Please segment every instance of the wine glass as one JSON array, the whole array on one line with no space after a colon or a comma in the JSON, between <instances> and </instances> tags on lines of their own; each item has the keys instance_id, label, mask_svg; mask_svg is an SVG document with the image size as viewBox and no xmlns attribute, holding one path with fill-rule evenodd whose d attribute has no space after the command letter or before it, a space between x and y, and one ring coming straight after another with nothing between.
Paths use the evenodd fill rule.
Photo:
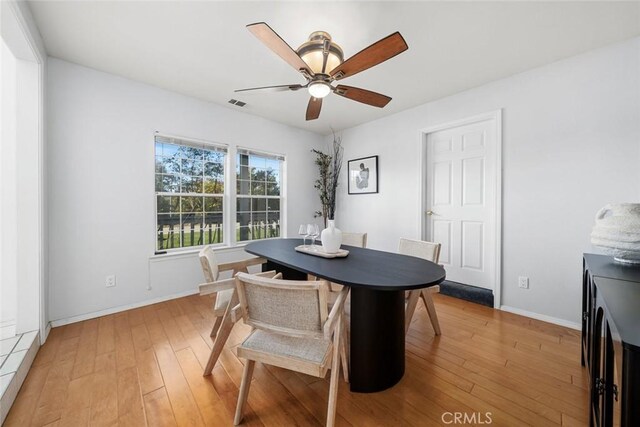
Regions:
<instances>
[{"instance_id":1,"label":"wine glass","mask_svg":"<svg viewBox=\"0 0 640 427\"><path fill-rule=\"evenodd\" d=\"M309 235L312 239L312 246L316 245L315 244L315 241L319 235L320 233L319 228L317 224L308 224L308 226L307 230Z\"/></svg>"},{"instance_id":2,"label":"wine glass","mask_svg":"<svg viewBox=\"0 0 640 427\"><path fill-rule=\"evenodd\" d=\"M308 235L308 225L303 224L301 225L300 225L298 233L303 239L303 247L306 247L306 238Z\"/></svg>"}]
</instances>

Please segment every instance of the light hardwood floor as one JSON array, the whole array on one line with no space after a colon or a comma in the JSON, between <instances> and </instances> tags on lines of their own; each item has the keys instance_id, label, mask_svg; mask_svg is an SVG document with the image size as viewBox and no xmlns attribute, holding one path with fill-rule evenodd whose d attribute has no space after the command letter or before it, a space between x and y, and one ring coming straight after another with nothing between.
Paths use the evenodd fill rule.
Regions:
<instances>
[{"instance_id":1,"label":"light hardwood floor","mask_svg":"<svg viewBox=\"0 0 640 427\"><path fill-rule=\"evenodd\" d=\"M235 348L249 331L245 325L237 325L210 378L201 376L209 354L212 318L210 297L191 296L53 329L46 343L40 350L6 422L6 426L74 426L97 425L111 426L232 425L243 363L235 354ZM350 394L347 383L340 382L336 424L356 426L441 425L452 420L456 412L487 422L486 413L490 413L492 425L516 426L587 425L587 374L580 365L579 332L440 295L434 295L443 335L435 338L422 303L417 311L407 337L406 374L399 384L384 392L372 394ZM329 379L319 379L277 368L257 365L249 396L244 425L262 426L325 425Z\"/></svg>"}]
</instances>

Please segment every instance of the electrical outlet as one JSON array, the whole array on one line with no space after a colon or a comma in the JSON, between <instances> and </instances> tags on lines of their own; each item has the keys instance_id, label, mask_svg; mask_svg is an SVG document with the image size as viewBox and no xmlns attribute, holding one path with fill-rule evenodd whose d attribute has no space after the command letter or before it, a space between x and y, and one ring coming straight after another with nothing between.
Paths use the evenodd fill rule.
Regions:
<instances>
[{"instance_id":1,"label":"electrical outlet","mask_svg":"<svg viewBox=\"0 0 640 427\"><path fill-rule=\"evenodd\" d=\"M528 289L529 289L529 278L525 276L519 276L518 280L518 284L519 288Z\"/></svg>"},{"instance_id":2,"label":"electrical outlet","mask_svg":"<svg viewBox=\"0 0 640 427\"><path fill-rule=\"evenodd\" d=\"M105 282L105 286L108 287L115 287L116 285L116 276L114 275L110 275L106 277Z\"/></svg>"}]
</instances>

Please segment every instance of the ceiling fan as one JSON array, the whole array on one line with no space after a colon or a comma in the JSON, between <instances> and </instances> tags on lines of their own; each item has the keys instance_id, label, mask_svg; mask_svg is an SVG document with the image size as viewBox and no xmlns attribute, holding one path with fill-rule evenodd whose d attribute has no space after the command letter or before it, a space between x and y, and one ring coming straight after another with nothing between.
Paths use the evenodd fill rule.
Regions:
<instances>
[{"instance_id":1,"label":"ceiling fan","mask_svg":"<svg viewBox=\"0 0 640 427\"><path fill-rule=\"evenodd\" d=\"M308 105L306 113L306 120L316 120L319 116L322 104L322 99L332 92L349 99L381 108L385 106L391 101L390 97L368 90L340 84L334 87L332 83L337 80L342 80L381 63L407 50L408 46L399 32L395 32L362 50L345 61L342 49L333 41L328 33L321 31L317 31L311 34L308 41L303 44L296 50L292 49L273 29L263 22L247 25L248 30L270 49L304 76L307 84L297 84L270 86L235 90L241 92L259 90L284 91L295 91L306 88L311 96Z\"/></svg>"}]
</instances>

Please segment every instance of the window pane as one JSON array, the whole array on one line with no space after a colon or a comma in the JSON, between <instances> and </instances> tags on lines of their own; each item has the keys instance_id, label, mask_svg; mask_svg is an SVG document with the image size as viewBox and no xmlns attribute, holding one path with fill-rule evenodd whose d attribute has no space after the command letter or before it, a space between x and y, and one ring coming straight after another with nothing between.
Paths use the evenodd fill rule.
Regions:
<instances>
[{"instance_id":1,"label":"window pane","mask_svg":"<svg viewBox=\"0 0 640 427\"><path fill-rule=\"evenodd\" d=\"M225 153L217 151L215 151L205 150L203 154L204 154L203 157L204 161L215 162L221 164L225 163L224 162L225 157Z\"/></svg>"},{"instance_id":2,"label":"window pane","mask_svg":"<svg viewBox=\"0 0 640 427\"><path fill-rule=\"evenodd\" d=\"M251 236L251 240L255 240L262 239L267 237L267 228L268 230L267 224L265 221L266 217L266 213L259 213L253 215L253 220L251 224L250 230Z\"/></svg>"},{"instance_id":3,"label":"window pane","mask_svg":"<svg viewBox=\"0 0 640 427\"><path fill-rule=\"evenodd\" d=\"M271 210L280 210L280 199L275 199L271 198L273 199L268 199L268 209Z\"/></svg>"},{"instance_id":4,"label":"window pane","mask_svg":"<svg viewBox=\"0 0 640 427\"><path fill-rule=\"evenodd\" d=\"M266 172L266 180L269 182L279 182L279 171L270 169L269 168Z\"/></svg>"},{"instance_id":5,"label":"window pane","mask_svg":"<svg viewBox=\"0 0 640 427\"><path fill-rule=\"evenodd\" d=\"M180 148L180 146L175 144L167 143L166 142L161 144L162 146L162 153L155 152L157 153L155 154L160 154L166 157L169 157L178 155Z\"/></svg>"},{"instance_id":6,"label":"window pane","mask_svg":"<svg viewBox=\"0 0 640 427\"><path fill-rule=\"evenodd\" d=\"M205 211L208 212L222 212L223 205L223 201L222 197L205 197Z\"/></svg>"},{"instance_id":7,"label":"window pane","mask_svg":"<svg viewBox=\"0 0 640 427\"><path fill-rule=\"evenodd\" d=\"M247 226L248 226L251 221L251 214L249 213L237 213L237 222L240 227Z\"/></svg>"},{"instance_id":8,"label":"window pane","mask_svg":"<svg viewBox=\"0 0 640 427\"><path fill-rule=\"evenodd\" d=\"M252 212L252 223L257 224L263 223L266 222L266 212L254 212L256 211Z\"/></svg>"},{"instance_id":9,"label":"window pane","mask_svg":"<svg viewBox=\"0 0 640 427\"><path fill-rule=\"evenodd\" d=\"M250 168L249 168L245 166L239 166L237 170L237 179L245 180L249 180L250 178L251 172Z\"/></svg>"},{"instance_id":10,"label":"window pane","mask_svg":"<svg viewBox=\"0 0 640 427\"><path fill-rule=\"evenodd\" d=\"M204 218L202 213L190 213L186 214L182 213L181 227L184 231L188 231L190 232L197 229L198 230L202 228Z\"/></svg>"},{"instance_id":11,"label":"window pane","mask_svg":"<svg viewBox=\"0 0 640 427\"><path fill-rule=\"evenodd\" d=\"M266 188L266 184L263 182L253 182L252 180L251 185L251 194L254 195L265 195Z\"/></svg>"},{"instance_id":12,"label":"window pane","mask_svg":"<svg viewBox=\"0 0 640 427\"><path fill-rule=\"evenodd\" d=\"M237 194L244 195L249 195L250 193L250 187L251 189L250 181L242 180L237 180Z\"/></svg>"},{"instance_id":13,"label":"window pane","mask_svg":"<svg viewBox=\"0 0 640 427\"><path fill-rule=\"evenodd\" d=\"M250 211L251 207L251 200L250 198L246 198L238 197L237 200L236 204L236 208L237 212L239 212Z\"/></svg>"},{"instance_id":14,"label":"window pane","mask_svg":"<svg viewBox=\"0 0 640 427\"><path fill-rule=\"evenodd\" d=\"M203 150L201 149L184 145L186 146L180 146L179 151L181 157L191 159L198 160L202 160L203 158Z\"/></svg>"},{"instance_id":15,"label":"window pane","mask_svg":"<svg viewBox=\"0 0 640 427\"><path fill-rule=\"evenodd\" d=\"M266 211L267 200L264 198L256 198L252 199L252 211Z\"/></svg>"},{"instance_id":16,"label":"window pane","mask_svg":"<svg viewBox=\"0 0 640 427\"><path fill-rule=\"evenodd\" d=\"M266 237L270 238L273 238L280 237L280 227L279 223L269 223L267 230L268 236Z\"/></svg>"},{"instance_id":17,"label":"window pane","mask_svg":"<svg viewBox=\"0 0 640 427\"><path fill-rule=\"evenodd\" d=\"M269 223L278 222L280 221L280 212L278 211L271 211L267 212L267 219Z\"/></svg>"},{"instance_id":18,"label":"window pane","mask_svg":"<svg viewBox=\"0 0 640 427\"><path fill-rule=\"evenodd\" d=\"M208 223L205 220L205 225L203 230L204 236L204 244L218 244L224 242L223 235L223 228L222 224Z\"/></svg>"},{"instance_id":19,"label":"window pane","mask_svg":"<svg viewBox=\"0 0 640 427\"><path fill-rule=\"evenodd\" d=\"M165 227L170 227L168 228L179 226L180 222L180 214L160 214L160 212L157 216L157 223L159 231Z\"/></svg>"},{"instance_id":20,"label":"window pane","mask_svg":"<svg viewBox=\"0 0 640 427\"><path fill-rule=\"evenodd\" d=\"M211 163L209 162L204 164L204 175L208 177L219 179L223 179L224 169L224 165L220 163Z\"/></svg>"},{"instance_id":21,"label":"window pane","mask_svg":"<svg viewBox=\"0 0 640 427\"><path fill-rule=\"evenodd\" d=\"M280 161L275 159L266 159L266 168L269 169L278 171L280 168Z\"/></svg>"},{"instance_id":22,"label":"window pane","mask_svg":"<svg viewBox=\"0 0 640 427\"><path fill-rule=\"evenodd\" d=\"M201 224L195 224L197 225L190 226L182 230L183 247L198 246L204 245L204 235Z\"/></svg>"},{"instance_id":23,"label":"window pane","mask_svg":"<svg viewBox=\"0 0 640 427\"><path fill-rule=\"evenodd\" d=\"M182 186L181 193L202 193L203 187L203 182L202 177L196 176L182 176Z\"/></svg>"},{"instance_id":24,"label":"window pane","mask_svg":"<svg viewBox=\"0 0 640 427\"><path fill-rule=\"evenodd\" d=\"M238 226L236 232L236 240L239 242L250 240L251 240L251 232L250 227L242 227Z\"/></svg>"},{"instance_id":25,"label":"window pane","mask_svg":"<svg viewBox=\"0 0 640 427\"><path fill-rule=\"evenodd\" d=\"M179 228L174 229L166 227L157 232L157 250L162 250L178 248L180 247L180 237Z\"/></svg>"},{"instance_id":26,"label":"window pane","mask_svg":"<svg viewBox=\"0 0 640 427\"><path fill-rule=\"evenodd\" d=\"M280 188L278 184L276 183L267 183L267 195L274 196L280 195Z\"/></svg>"},{"instance_id":27,"label":"window pane","mask_svg":"<svg viewBox=\"0 0 640 427\"><path fill-rule=\"evenodd\" d=\"M180 164L179 160L172 157L168 157L156 156L156 173L161 173L180 174Z\"/></svg>"},{"instance_id":28,"label":"window pane","mask_svg":"<svg viewBox=\"0 0 640 427\"><path fill-rule=\"evenodd\" d=\"M213 179L205 178L204 185L204 193L211 194L223 194L224 192L224 186L223 181L222 179L218 180Z\"/></svg>"},{"instance_id":29,"label":"window pane","mask_svg":"<svg viewBox=\"0 0 640 427\"><path fill-rule=\"evenodd\" d=\"M251 171L251 180L254 181L266 181L266 170L264 169L256 168L252 168Z\"/></svg>"},{"instance_id":30,"label":"window pane","mask_svg":"<svg viewBox=\"0 0 640 427\"><path fill-rule=\"evenodd\" d=\"M183 213L203 212L203 205L202 207L203 202L202 197L195 197L197 196L190 197L181 197L181 209Z\"/></svg>"},{"instance_id":31,"label":"window pane","mask_svg":"<svg viewBox=\"0 0 640 427\"><path fill-rule=\"evenodd\" d=\"M200 160L186 159L182 159L182 173L186 175L198 176L202 176L203 172L203 162Z\"/></svg>"},{"instance_id":32,"label":"window pane","mask_svg":"<svg viewBox=\"0 0 640 427\"><path fill-rule=\"evenodd\" d=\"M180 183L179 176L175 175L156 175L156 192L179 192Z\"/></svg>"},{"instance_id":33,"label":"window pane","mask_svg":"<svg viewBox=\"0 0 640 427\"><path fill-rule=\"evenodd\" d=\"M170 213L179 212L179 196L157 196L157 213Z\"/></svg>"},{"instance_id":34,"label":"window pane","mask_svg":"<svg viewBox=\"0 0 640 427\"><path fill-rule=\"evenodd\" d=\"M209 225L222 227L223 225L223 213L221 212L216 212L212 213L206 213L205 216L204 221L205 225Z\"/></svg>"},{"instance_id":35,"label":"window pane","mask_svg":"<svg viewBox=\"0 0 640 427\"><path fill-rule=\"evenodd\" d=\"M266 158L255 155L250 155L249 158L249 166L253 167L264 168L266 167Z\"/></svg>"}]
</instances>

